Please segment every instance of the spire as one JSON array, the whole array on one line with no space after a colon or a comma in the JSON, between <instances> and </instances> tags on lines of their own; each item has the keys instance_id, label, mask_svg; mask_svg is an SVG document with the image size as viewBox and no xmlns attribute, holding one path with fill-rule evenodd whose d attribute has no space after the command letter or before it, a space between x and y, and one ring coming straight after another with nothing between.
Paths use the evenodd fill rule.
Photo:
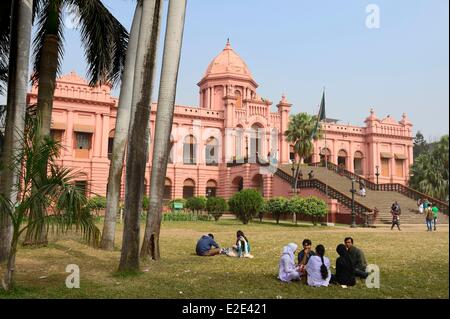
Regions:
<instances>
[{"instance_id":1,"label":"spire","mask_svg":"<svg viewBox=\"0 0 450 319\"><path fill-rule=\"evenodd\" d=\"M231 47L230 38L227 38L227 41L226 46L224 50L231 50Z\"/></svg>"}]
</instances>

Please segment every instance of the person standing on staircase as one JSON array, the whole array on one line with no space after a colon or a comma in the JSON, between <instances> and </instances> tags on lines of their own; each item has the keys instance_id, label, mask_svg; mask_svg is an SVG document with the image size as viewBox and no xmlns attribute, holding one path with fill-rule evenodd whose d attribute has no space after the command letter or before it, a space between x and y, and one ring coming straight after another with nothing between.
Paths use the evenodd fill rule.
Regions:
<instances>
[{"instance_id":1,"label":"person standing on staircase","mask_svg":"<svg viewBox=\"0 0 450 319\"><path fill-rule=\"evenodd\" d=\"M391 206L392 221L391 230L393 230L394 226L397 226L398 230L401 231L400 226L400 218L401 210L400 206L397 201Z\"/></svg>"}]
</instances>

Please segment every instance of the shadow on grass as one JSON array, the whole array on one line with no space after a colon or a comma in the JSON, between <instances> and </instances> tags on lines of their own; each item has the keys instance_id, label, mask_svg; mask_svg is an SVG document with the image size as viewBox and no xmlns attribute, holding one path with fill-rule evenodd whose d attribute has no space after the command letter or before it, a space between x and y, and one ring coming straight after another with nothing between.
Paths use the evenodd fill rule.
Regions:
<instances>
[{"instance_id":1,"label":"shadow on grass","mask_svg":"<svg viewBox=\"0 0 450 319\"><path fill-rule=\"evenodd\" d=\"M141 276L144 275L144 271L138 270L130 270L126 271L116 271L112 273L112 277L117 278L127 279L128 278L136 278Z\"/></svg>"}]
</instances>

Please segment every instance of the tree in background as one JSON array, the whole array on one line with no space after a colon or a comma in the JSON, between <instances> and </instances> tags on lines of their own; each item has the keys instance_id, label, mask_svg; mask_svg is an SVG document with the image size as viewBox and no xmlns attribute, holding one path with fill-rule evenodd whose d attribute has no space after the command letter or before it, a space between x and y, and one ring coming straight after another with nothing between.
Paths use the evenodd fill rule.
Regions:
<instances>
[{"instance_id":1,"label":"tree in background","mask_svg":"<svg viewBox=\"0 0 450 319\"><path fill-rule=\"evenodd\" d=\"M243 222L243 224L247 224L252 218L256 217L263 208L264 204L264 200L261 194L257 190L251 189L246 189L234 194L228 202L229 207L231 212L235 214L239 220Z\"/></svg>"},{"instance_id":2,"label":"tree in background","mask_svg":"<svg viewBox=\"0 0 450 319\"><path fill-rule=\"evenodd\" d=\"M211 216L215 219L213 220L218 221L225 211L229 210L228 209L227 201L223 198L219 197L208 197L207 201L206 202L206 209Z\"/></svg>"},{"instance_id":3,"label":"tree in background","mask_svg":"<svg viewBox=\"0 0 450 319\"><path fill-rule=\"evenodd\" d=\"M197 213L198 215L199 211L201 211L205 210L207 201L206 197L202 196L197 196L199 197L192 197L187 199L186 204L186 208L191 210L193 213Z\"/></svg>"},{"instance_id":4,"label":"tree in background","mask_svg":"<svg viewBox=\"0 0 450 319\"><path fill-rule=\"evenodd\" d=\"M49 227L57 231L68 231L74 224L77 230L81 229L86 240L95 246L99 243L100 232L94 222L84 192L75 186L75 181L78 176L69 169L60 167L55 162L59 155L61 145L47 137L41 138L36 135L39 128L38 119L28 117L21 146L12 165L19 168L20 175L14 188L19 196L16 205L6 197L0 194L0 219L8 214L13 226L13 233L5 275L2 281L3 288L8 291L13 287L14 280L15 260L19 241L21 234L31 228L36 237L40 236L41 231L48 231ZM33 213L33 222L28 221ZM32 189L37 190L32 193Z\"/></svg>"},{"instance_id":5,"label":"tree in background","mask_svg":"<svg viewBox=\"0 0 450 319\"><path fill-rule=\"evenodd\" d=\"M316 225L320 218L327 215L328 211L328 207L326 203L323 200L313 196L309 196L311 197L303 198L300 205L300 209L302 213L303 214L312 218L312 221L314 225Z\"/></svg>"},{"instance_id":6,"label":"tree in background","mask_svg":"<svg viewBox=\"0 0 450 319\"><path fill-rule=\"evenodd\" d=\"M410 187L418 191L440 200L448 202L449 186L449 136L447 134L441 138L439 142L435 143L431 152L423 153L416 158L411 168L410 172L411 176L409 182Z\"/></svg>"},{"instance_id":7,"label":"tree in background","mask_svg":"<svg viewBox=\"0 0 450 319\"><path fill-rule=\"evenodd\" d=\"M287 205L288 201L286 198L282 197L275 197L277 198L272 198L268 200L266 204L267 206L267 211L272 214L272 217L276 219L278 225L281 214L288 212L287 211Z\"/></svg>"}]
</instances>

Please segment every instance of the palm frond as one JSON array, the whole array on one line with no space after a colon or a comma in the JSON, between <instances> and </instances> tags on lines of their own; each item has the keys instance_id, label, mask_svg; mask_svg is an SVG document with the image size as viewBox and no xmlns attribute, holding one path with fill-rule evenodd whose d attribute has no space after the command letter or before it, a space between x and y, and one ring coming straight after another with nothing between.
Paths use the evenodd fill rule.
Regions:
<instances>
[{"instance_id":1,"label":"palm frond","mask_svg":"<svg viewBox=\"0 0 450 319\"><path fill-rule=\"evenodd\" d=\"M85 0L81 1L75 0L67 0L68 4L78 7L79 23L81 27L81 39L86 52L85 53L86 59L88 63L88 74L91 85L102 84L109 84L113 85L119 80L125 64L125 58L129 35L127 31L123 26L107 9L100 0Z\"/></svg>"},{"instance_id":2,"label":"palm frond","mask_svg":"<svg viewBox=\"0 0 450 319\"><path fill-rule=\"evenodd\" d=\"M63 11L65 7L64 0L48 0L40 4L40 7L36 14L37 22L37 31L33 43L33 74L32 78L33 84L36 84L39 78L39 66L41 62L43 47L45 43L45 37L51 35L57 37L58 48L57 71L60 75L61 67L61 63L64 52L64 30Z\"/></svg>"},{"instance_id":3,"label":"palm frond","mask_svg":"<svg viewBox=\"0 0 450 319\"><path fill-rule=\"evenodd\" d=\"M0 2L0 94L4 94L7 85L8 73L8 66L10 46L10 28L11 18L12 0L4 0Z\"/></svg>"}]
</instances>

